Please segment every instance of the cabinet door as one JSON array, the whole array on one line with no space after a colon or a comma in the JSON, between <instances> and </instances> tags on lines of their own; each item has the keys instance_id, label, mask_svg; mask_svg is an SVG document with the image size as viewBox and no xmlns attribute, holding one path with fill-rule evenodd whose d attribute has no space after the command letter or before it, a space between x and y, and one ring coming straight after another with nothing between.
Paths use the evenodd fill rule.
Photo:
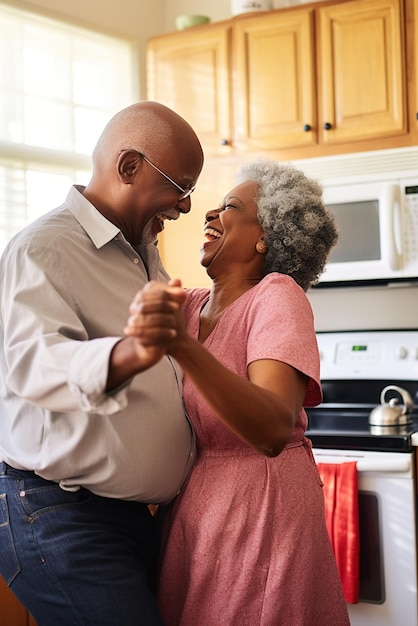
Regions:
<instances>
[{"instance_id":1,"label":"cabinet door","mask_svg":"<svg viewBox=\"0 0 418 626\"><path fill-rule=\"evenodd\" d=\"M248 149L265 149L310 146L316 142L316 104L314 73L313 9L274 12L267 15L237 21L234 26L235 63L234 68L234 107L237 135L236 140L239 145Z\"/></svg>"},{"instance_id":2,"label":"cabinet door","mask_svg":"<svg viewBox=\"0 0 418 626\"><path fill-rule=\"evenodd\" d=\"M389 136L406 132L406 98L403 59L403 36L400 0L358 0L351 2L320 7L318 11L319 22L318 47L318 71L320 79L320 124L322 129L320 139L324 143L337 143Z\"/></svg>"},{"instance_id":3,"label":"cabinet door","mask_svg":"<svg viewBox=\"0 0 418 626\"><path fill-rule=\"evenodd\" d=\"M414 30L412 34L412 42L408 47L408 51L409 55L408 60L411 67L414 68L413 81L415 85L415 98L412 104L413 117L415 120L415 129L418 133L418 0L415 0L412 9L412 23L414 26Z\"/></svg>"},{"instance_id":4,"label":"cabinet door","mask_svg":"<svg viewBox=\"0 0 418 626\"><path fill-rule=\"evenodd\" d=\"M147 47L147 94L149 99L158 101L168 106L184 117L192 126L198 135L207 153L224 154L230 152L231 136L229 56L230 48L231 29L229 24L220 23L191 29L149 39Z\"/></svg>"}]
</instances>

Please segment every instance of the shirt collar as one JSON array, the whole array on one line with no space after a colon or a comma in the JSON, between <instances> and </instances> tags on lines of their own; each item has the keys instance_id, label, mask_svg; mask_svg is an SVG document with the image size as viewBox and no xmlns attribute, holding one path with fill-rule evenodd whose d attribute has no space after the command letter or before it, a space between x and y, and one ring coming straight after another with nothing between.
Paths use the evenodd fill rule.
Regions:
<instances>
[{"instance_id":1,"label":"shirt collar","mask_svg":"<svg viewBox=\"0 0 418 626\"><path fill-rule=\"evenodd\" d=\"M85 187L80 185L73 185L68 194L66 200L66 204L71 212L86 232L94 244L99 249L111 241L121 232L120 229L103 216L98 209L95 208L83 194Z\"/></svg>"}]
</instances>

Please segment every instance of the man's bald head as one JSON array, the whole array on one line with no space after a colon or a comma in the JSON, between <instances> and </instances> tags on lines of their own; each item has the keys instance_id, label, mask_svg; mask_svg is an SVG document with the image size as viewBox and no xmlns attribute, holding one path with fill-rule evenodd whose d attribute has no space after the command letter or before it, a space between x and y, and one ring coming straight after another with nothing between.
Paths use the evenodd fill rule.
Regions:
<instances>
[{"instance_id":1,"label":"man's bald head","mask_svg":"<svg viewBox=\"0 0 418 626\"><path fill-rule=\"evenodd\" d=\"M192 149L203 159L203 155L199 141L192 127L180 116L172 110L162 104L151 101L143 101L127 107L114 115L105 127L93 153L93 168L104 171L120 151L127 148L133 148L145 154L148 158L158 160L159 156L171 147L181 146Z\"/></svg>"}]
</instances>

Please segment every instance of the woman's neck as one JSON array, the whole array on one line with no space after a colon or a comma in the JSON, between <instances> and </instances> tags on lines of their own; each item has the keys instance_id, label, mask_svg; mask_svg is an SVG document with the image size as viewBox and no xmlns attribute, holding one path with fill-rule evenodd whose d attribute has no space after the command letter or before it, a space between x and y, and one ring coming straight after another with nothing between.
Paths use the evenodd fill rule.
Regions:
<instances>
[{"instance_id":1,"label":"woman's neck","mask_svg":"<svg viewBox=\"0 0 418 626\"><path fill-rule=\"evenodd\" d=\"M237 281L232 281L227 278L222 280L213 280L212 286L208 298L201 308L200 317L199 341L204 342L216 325L220 316L225 309L247 291L260 282L261 276L253 279L248 278Z\"/></svg>"}]
</instances>

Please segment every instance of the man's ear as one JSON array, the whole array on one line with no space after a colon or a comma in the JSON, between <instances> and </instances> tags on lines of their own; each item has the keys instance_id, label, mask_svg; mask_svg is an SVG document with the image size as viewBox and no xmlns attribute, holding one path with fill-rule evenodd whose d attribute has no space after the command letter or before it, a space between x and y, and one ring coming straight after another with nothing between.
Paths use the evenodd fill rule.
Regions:
<instances>
[{"instance_id":1,"label":"man's ear","mask_svg":"<svg viewBox=\"0 0 418 626\"><path fill-rule=\"evenodd\" d=\"M118 174L122 181L128 184L132 184L134 175L138 169L141 160L139 155L136 151L132 150L125 150L119 154L117 164Z\"/></svg>"}]
</instances>

